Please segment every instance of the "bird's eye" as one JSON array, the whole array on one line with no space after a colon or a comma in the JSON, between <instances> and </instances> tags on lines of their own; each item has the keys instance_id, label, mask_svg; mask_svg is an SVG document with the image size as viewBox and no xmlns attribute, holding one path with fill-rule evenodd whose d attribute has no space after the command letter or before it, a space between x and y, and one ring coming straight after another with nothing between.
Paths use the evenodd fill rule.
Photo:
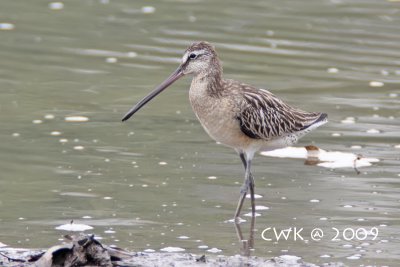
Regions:
<instances>
[{"instance_id":1,"label":"bird's eye","mask_svg":"<svg viewBox=\"0 0 400 267\"><path fill-rule=\"evenodd\" d=\"M198 56L194 53L191 53L189 56L190 59L194 59Z\"/></svg>"}]
</instances>

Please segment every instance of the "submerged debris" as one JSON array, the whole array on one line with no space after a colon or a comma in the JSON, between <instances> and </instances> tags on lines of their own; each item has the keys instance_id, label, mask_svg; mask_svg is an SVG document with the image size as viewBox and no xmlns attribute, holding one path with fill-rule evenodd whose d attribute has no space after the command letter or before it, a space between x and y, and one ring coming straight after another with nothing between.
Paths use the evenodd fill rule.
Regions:
<instances>
[{"instance_id":1,"label":"submerged debris","mask_svg":"<svg viewBox=\"0 0 400 267\"><path fill-rule=\"evenodd\" d=\"M61 266L65 267L80 266L97 266L112 267L114 261L120 261L124 259L131 258L134 254L115 248L104 246L91 235L65 236L68 243L51 247L46 251L32 251L21 249L12 249L8 248L0 249L0 266L27 266L50 267L56 267Z\"/></svg>"},{"instance_id":2,"label":"submerged debris","mask_svg":"<svg viewBox=\"0 0 400 267\"><path fill-rule=\"evenodd\" d=\"M45 267L58 266L81 266L90 265L110 267L112 266L110 254L107 248L103 247L100 242L94 239L93 235L89 236L80 236L76 237L66 236L71 242L66 244L52 247L48 250L36 261L36 265Z\"/></svg>"},{"instance_id":3,"label":"submerged debris","mask_svg":"<svg viewBox=\"0 0 400 267\"><path fill-rule=\"evenodd\" d=\"M207 256L203 255L195 260L197 261L195 262L201 262L206 263L206 257Z\"/></svg>"},{"instance_id":4,"label":"submerged debris","mask_svg":"<svg viewBox=\"0 0 400 267\"><path fill-rule=\"evenodd\" d=\"M316 267L317 265L304 262L300 257L289 255L284 255L272 258L265 258L253 256L242 256L238 255L232 256L200 256L188 253L147 253L141 252L135 253L131 253L118 248L113 248L103 245L95 239L93 235L81 235L77 236L65 236L68 243L52 247L45 252L22 249L0 248L0 266L7 267L23 267L27 266L44 267L55 267L102 266L106 267L117 266L139 266L143 267L156 266L170 266L181 267L185 266L210 267L224 267L241 266L254 267L258 266L269 267L285 267L289 266L294 267ZM345 266L341 263L329 263L329 267L340 267Z\"/></svg>"}]
</instances>

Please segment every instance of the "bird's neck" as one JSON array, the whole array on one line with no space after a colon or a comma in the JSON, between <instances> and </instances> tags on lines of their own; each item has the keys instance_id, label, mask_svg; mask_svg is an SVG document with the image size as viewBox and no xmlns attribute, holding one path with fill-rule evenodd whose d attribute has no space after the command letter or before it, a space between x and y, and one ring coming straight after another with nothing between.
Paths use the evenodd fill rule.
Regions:
<instances>
[{"instance_id":1,"label":"bird's neck","mask_svg":"<svg viewBox=\"0 0 400 267\"><path fill-rule=\"evenodd\" d=\"M223 90L222 83L222 70L218 69L211 69L206 72L202 73L200 73L193 78L193 83L200 85L205 89L208 95L214 97L220 97Z\"/></svg>"}]
</instances>

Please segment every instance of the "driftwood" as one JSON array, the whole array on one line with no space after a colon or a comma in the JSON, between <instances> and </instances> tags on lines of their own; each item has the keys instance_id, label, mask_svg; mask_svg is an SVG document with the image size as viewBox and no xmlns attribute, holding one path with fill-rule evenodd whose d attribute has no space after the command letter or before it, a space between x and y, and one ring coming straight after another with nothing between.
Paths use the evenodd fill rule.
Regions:
<instances>
[{"instance_id":1,"label":"driftwood","mask_svg":"<svg viewBox=\"0 0 400 267\"><path fill-rule=\"evenodd\" d=\"M137 253L129 252L118 248L110 247L103 245L91 235L81 235L77 236L65 236L68 242L64 244L51 247L46 251L36 251L21 249L0 248L0 266L9 267L23 267L27 266L36 267L67 267L90 266L118 267L136 267L159 266L184 267L188 266L205 267L237 267L241 266L252 267L258 266L269 267L316 267L316 265L302 261L299 257L291 256L282 256L268 259L254 256L249 257L245 256L226 256L210 257L203 255L196 255L188 253L145 253L141 252ZM338 267L345 266L340 263L333 263L325 266Z\"/></svg>"}]
</instances>

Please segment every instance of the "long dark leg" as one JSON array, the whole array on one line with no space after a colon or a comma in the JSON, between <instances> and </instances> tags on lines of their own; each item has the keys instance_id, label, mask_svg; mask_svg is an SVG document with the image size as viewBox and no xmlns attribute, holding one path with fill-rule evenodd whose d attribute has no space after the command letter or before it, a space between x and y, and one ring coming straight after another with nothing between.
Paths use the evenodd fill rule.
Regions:
<instances>
[{"instance_id":1,"label":"long dark leg","mask_svg":"<svg viewBox=\"0 0 400 267\"><path fill-rule=\"evenodd\" d=\"M252 174L250 169L251 165L252 158L249 158L249 162L251 162L248 164L246 159L243 152L242 154L241 152L240 157L241 159L245 169L245 171L247 170L247 166L249 166L249 184L251 199L251 204L253 217L255 214L255 195L254 197L255 191L255 185L254 178Z\"/></svg>"},{"instance_id":2,"label":"long dark leg","mask_svg":"<svg viewBox=\"0 0 400 267\"><path fill-rule=\"evenodd\" d=\"M252 215L250 225L249 237L246 241L243 237L240 224L236 220L235 225L236 233L239 239L242 244L241 251L241 256L250 256L251 251L254 247L254 238L255 216L255 211L254 188L254 179L250 171L251 161L252 154L250 158L250 164L246 159L245 154L239 151L238 151L246 172L244 184L242 189L241 194L235 216L235 221L240 214L241 207L243 204L246 194L248 190L246 189L250 189L251 198L252 206Z\"/></svg>"},{"instance_id":3,"label":"long dark leg","mask_svg":"<svg viewBox=\"0 0 400 267\"><path fill-rule=\"evenodd\" d=\"M243 186L241 190L241 193L235 214L235 220L239 217L241 209L243 205L248 189L250 189L251 200L252 214L254 217L255 213L255 208L254 187L254 179L251 173L251 163L253 156L254 155L249 155L248 153L246 158L244 152L239 152L239 154L245 169L245 178Z\"/></svg>"},{"instance_id":4,"label":"long dark leg","mask_svg":"<svg viewBox=\"0 0 400 267\"><path fill-rule=\"evenodd\" d=\"M250 158L248 157L246 161L246 178L248 182L250 191L251 201L252 217L256 216L255 215L255 189L254 178L251 172L251 167L252 157Z\"/></svg>"},{"instance_id":5,"label":"long dark leg","mask_svg":"<svg viewBox=\"0 0 400 267\"><path fill-rule=\"evenodd\" d=\"M239 217L241 209L243 205L247 192L246 178L244 182L244 183L241 189L241 196L240 196L238 204L236 210L234 218L235 220ZM243 152L239 152L240 157L244 166L245 170L247 165L245 156Z\"/></svg>"}]
</instances>

